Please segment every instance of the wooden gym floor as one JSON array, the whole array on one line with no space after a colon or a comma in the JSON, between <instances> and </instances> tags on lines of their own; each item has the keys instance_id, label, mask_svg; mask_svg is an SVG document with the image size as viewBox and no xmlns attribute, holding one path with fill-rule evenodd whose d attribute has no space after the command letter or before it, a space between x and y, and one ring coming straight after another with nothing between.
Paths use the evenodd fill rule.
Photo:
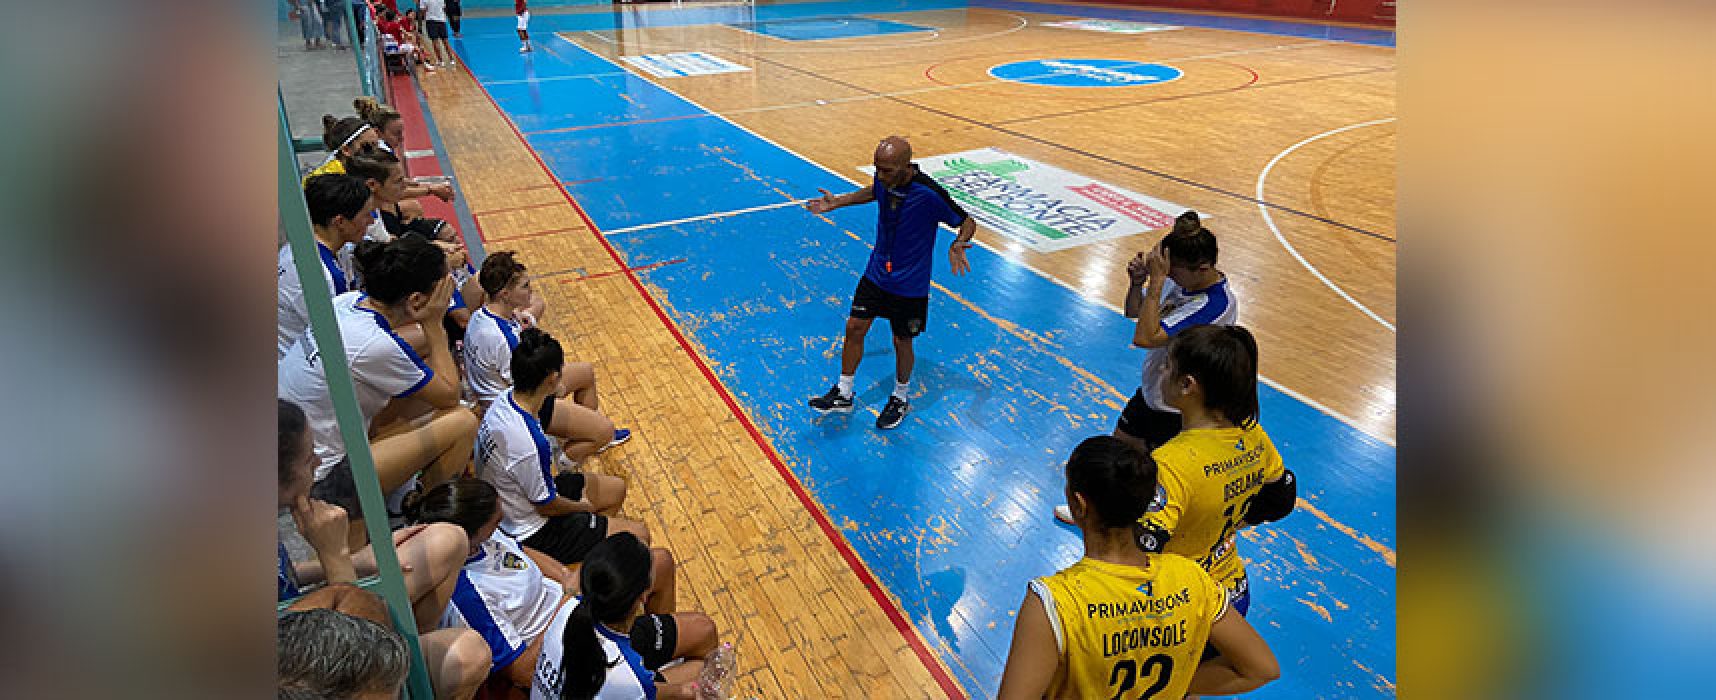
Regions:
<instances>
[{"instance_id":1,"label":"wooden gym floor","mask_svg":"<svg viewBox=\"0 0 1716 700\"><path fill-rule=\"evenodd\" d=\"M1255 697L1393 697L1394 165L1394 48L1318 37L1318 25L1251 22L1236 32L1223 17L1150 13L1069 4L844 2L539 14L531 22L538 51L520 56L510 18L466 18L458 70L420 78L450 164L488 250L518 250L550 302L546 324L576 357L598 363L604 409L638 437L592 464L631 483L627 510L680 556L682 606L710 612L741 651L740 698L993 696L1024 582L1077 559L1077 534L1054 524L1047 510L1060 500L1059 462L1082 437L1107 431L1136 383L1140 354L1125 347L1130 325L1114 311L1124 293L1124 262L1155 239L1143 233L1047 252L984 228L969 277L952 278L938 252L929 331L920 339L913 412L899 430L879 434L869 422L885 396L892 367L885 330L872 333L859 382L861 409L849 420L815 419L802 405L834 380L841 319L874 232L873 208L814 217L792 203L824 189L851 190L881 136L907 135L920 158L991 148L1206 214L1264 361L1264 422L1305 485L1301 513L1246 538L1255 594L1251 616L1281 656L1286 677ZM995 80L988 69L1035 59L1097 59L1171 66L1184 74L1169 82L1113 88L1052 87ZM702 51L748 70L716 75L656 78L620 57ZM1081 16L1176 25L1172 31L1120 34L1043 26Z\"/></svg>"}]
</instances>

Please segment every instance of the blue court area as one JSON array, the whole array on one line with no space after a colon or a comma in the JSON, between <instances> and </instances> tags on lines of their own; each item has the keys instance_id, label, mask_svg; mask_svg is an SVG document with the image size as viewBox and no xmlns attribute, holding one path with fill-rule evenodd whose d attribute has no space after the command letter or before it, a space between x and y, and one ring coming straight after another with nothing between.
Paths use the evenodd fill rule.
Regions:
<instances>
[{"instance_id":1,"label":"blue court area","mask_svg":"<svg viewBox=\"0 0 1716 700\"><path fill-rule=\"evenodd\" d=\"M812 17L799 19L787 19L733 24L732 26L776 38L794 41L807 41L851 38L855 37L935 31L931 28L899 22L853 17Z\"/></svg>"},{"instance_id":2,"label":"blue court area","mask_svg":"<svg viewBox=\"0 0 1716 700\"><path fill-rule=\"evenodd\" d=\"M1073 563L1082 551L1076 531L1053 522L1051 508L1062 501L1061 463L1077 441L1109 430L1139 379L1142 353L1127 347L1133 324L1114 311L981 248L971 250L972 275L955 279L939 252L927 331L920 339L912 412L898 431L880 432L871 425L892 384L892 350L885 323L873 330L859 376L857 413L819 418L804 403L834 381L843 322L874 231L875 209L861 206L834 212L832 225L786 201L855 188L852 182L749 133L569 42L544 37L536 54L519 56L509 19L468 19L460 54L554 172L633 267L679 259L686 261L638 273L755 419L770 441L971 695L987 698L997 687L1026 581ZM1277 525L1248 533L1240 550L1251 562L1253 601L1249 618L1271 643L1283 666L1284 677L1252 698L1381 698L1394 696L1395 450L1276 390L1263 390L1264 424L1300 480L1309 505ZM824 3L754 8L809 13ZM826 3L843 14L859 3Z\"/></svg>"}]
</instances>

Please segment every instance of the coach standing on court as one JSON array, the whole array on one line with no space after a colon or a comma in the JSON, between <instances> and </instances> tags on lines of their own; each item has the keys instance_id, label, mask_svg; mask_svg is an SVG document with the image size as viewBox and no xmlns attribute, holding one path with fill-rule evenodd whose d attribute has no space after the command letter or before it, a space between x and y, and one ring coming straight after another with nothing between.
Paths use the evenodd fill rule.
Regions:
<instances>
[{"instance_id":1,"label":"coach standing on court","mask_svg":"<svg viewBox=\"0 0 1716 700\"><path fill-rule=\"evenodd\" d=\"M876 242L855 293L846 325L839 380L825 395L808 400L810 407L820 413L850 412L854 404L855 372L862 358L865 336L877 316L889 319L893 335L896 363L896 386L875 424L881 429L896 428L909 408L907 393L915 359L913 340L925 327L934 247L939 223L959 230L947 253L953 274L962 276L970 269L965 253L976 231L975 221L936 183L911 162L912 148L905 138L892 135L881 142L874 155L875 177L872 186L838 196L821 189L822 197L807 201L809 211L820 214L845 206L875 202L879 204Z\"/></svg>"}]
</instances>

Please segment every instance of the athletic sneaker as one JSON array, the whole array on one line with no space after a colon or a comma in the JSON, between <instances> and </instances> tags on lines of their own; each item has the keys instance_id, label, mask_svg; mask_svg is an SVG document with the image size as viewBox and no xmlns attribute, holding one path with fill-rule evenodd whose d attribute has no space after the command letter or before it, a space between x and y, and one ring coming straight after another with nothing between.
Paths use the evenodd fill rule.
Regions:
<instances>
[{"instance_id":1,"label":"athletic sneaker","mask_svg":"<svg viewBox=\"0 0 1716 700\"><path fill-rule=\"evenodd\" d=\"M1076 525L1069 506L1065 504L1054 506L1054 517L1060 521L1072 525Z\"/></svg>"},{"instance_id":2,"label":"athletic sneaker","mask_svg":"<svg viewBox=\"0 0 1716 700\"><path fill-rule=\"evenodd\" d=\"M522 53L526 53L531 51L531 48L527 45L521 45L519 52Z\"/></svg>"},{"instance_id":3,"label":"athletic sneaker","mask_svg":"<svg viewBox=\"0 0 1716 700\"><path fill-rule=\"evenodd\" d=\"M909 409L909 403L896 396L890 396L888 402L880 413L876 422L876 427L880 429L891 429L900 424Z\"/></svg>"},{"instance_id":4,"label":"athletic sneaker","mask_svg":"<svg viewBox=\"0 0 1716 700\"><path fill-rule=\"evenodd\" d=\"M607 451L607 450L620 445L626 442L631 438L632 432L628 429L616 429L612 440L606 445L598 450L598 453Z\"/></svg>"},{"instance_id":5,"label":"athletic sneaker","mask_svg":"<svg viewBox=\"0 0 1716 700\"><path fill-rule=\"evenodd\" d=\"M841 413L848 413L852 411L854 405L853 396L843 396L837 384L825 394L819 397L811 398L808 403L811 408L821 414L827 414L832 412Z\"/></svg>"}]
</instances>

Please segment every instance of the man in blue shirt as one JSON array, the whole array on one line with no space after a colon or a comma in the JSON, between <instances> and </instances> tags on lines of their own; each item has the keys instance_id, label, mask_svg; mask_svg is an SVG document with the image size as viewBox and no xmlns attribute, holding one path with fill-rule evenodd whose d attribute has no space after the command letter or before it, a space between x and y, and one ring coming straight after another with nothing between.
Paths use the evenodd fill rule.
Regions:
<instances>
[{"instance_id":1,"label":"man in blue shirt","mask_svg":"<svg viewBox=\"0 0 1716 700\"><path fill-rule=\"evenodd\" d=\"M821 189L822 196L807 203L808 210L820 214L845 206L878 202L877 240L854 296L846 327L839 382L823 396L810 399L809 406L820 413L850 412L853 407L855 372L862 358L865 337L876 316L889 319L893 333L896 362L896 385L876 424L879 429L892 429L900 423L909 407L907 392L915 358L913 340L925 327L934 246L939 224L959 229L947 253L953 273L960 276L970 270L965 254L977 225L945 190L911 163L911 146L903 137L891 136L881 142L874 155L875 177L872 186L838 196Z\"/></svg>"}]
</instances>

